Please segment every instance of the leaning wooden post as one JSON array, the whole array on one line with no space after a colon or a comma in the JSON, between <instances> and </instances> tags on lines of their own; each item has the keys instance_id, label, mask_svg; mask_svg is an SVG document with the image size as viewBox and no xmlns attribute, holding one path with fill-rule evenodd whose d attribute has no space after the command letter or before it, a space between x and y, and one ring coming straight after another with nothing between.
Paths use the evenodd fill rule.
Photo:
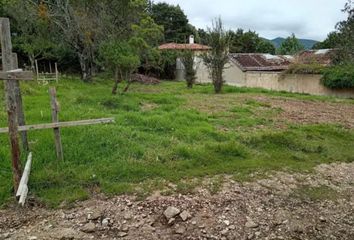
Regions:
<instances>
[{"instance_id":1,"label":"leaning wooden post","mask_svg":"<svg viewBox=\"0 0 354 240\"><path fill-rule=\"evenodd\" d=\"M24 126L26 125L25 121L25 117L23 108L22 97L21 93L19 80L14 80L15 90L15 99L16 97L18 124L20 126ZM28 142L27 133L26 131L23 131L19 134L21 134L22 145L24 150L27 151L29 151L29 146ZM17 55L16 53L12 53L12 69L18 69L18 60Z\"/></svg>"},{"instance_id":2,"label":"leaning wooden post","mask_svg":"<svg viewBox=\"0 0 354 240\"><path fill-rule=\"evenodd\" d=\"M19 198L19 202L23 207L28 193L28 182L30 174L32 161L32 153L30 152L28 156L24 171L16 194L16 197Z\"/></svg>"},{"instance_id":3,"label":"leaning wooden post","mask_svg":"<svg viewBox=\"0 0 354 240\"><path fill-rule=\"evenodd\" d=\"M8 115L8 120L9 136L11 151L13 178L14 190L17 191L18 186L20 182L21 175L20 156L20 151L18 135L17 109L16 107L15 84L14 80L6 80L5 83L6 106ZM9 18L0 18L0 26L1 30L0 33L2 53L2 59L3 71L10 71L12 67L12 48Z\"/></svg>"},{"instance_id":4,"label":"leaning wooden post","mask_svg":"<svg viewBox=\"0 0 354 240\"><path fill-rule=\"evenodd\" d=\"M52 118L52 122L54 123L58 123L59 121L59 104L56 97L56 89L54 88L50 88L49 91L51 99ZM60 129L58 128L54 128L55 145L56 149L56 153L58 160L64 160L62 143L61 140Z\"/></svg>"}]
</instances>

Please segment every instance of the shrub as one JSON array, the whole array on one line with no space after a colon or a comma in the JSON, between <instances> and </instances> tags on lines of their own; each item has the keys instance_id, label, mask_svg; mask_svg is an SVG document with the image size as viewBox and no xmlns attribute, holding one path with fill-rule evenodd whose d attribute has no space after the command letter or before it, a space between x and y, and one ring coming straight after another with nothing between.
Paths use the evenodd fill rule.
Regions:
<instances>
[{"instance_id":1,"label":"shrub","mask_svg":"<svg viewBox=\"0 0 354 240\"><path fill-rule=\"evenodd\" d=\"M352 64L348 64L344 65L340 65L327 68L322 71L323 72L322 83L323 85L329 88L335 89L354 88L354 65Z\"/></svg>"},{"instance_id":2,"label":"shrub","mask_svg":"<svg viewBox=\"0 0 354 240\"><path fill-rule=\"evenodd\" d=\"M221 93L224 82L223 74L226 64L229 60L228 56L229 52L229 47L231 38L229 32L225 31L221 19L214 20L212 28L208 28L208 44L211 48L211 50L204 54L202 56L204 63L207 67L210 75L213 82L215 93Z\"/></svg>"},{"instance_id":3,"label":"shrub","mask_svg":"<svg viewBox=\"0 0 354 240\"><path fill-rule=\"evenodd\" d=\"M169 50L167 51L161 51L161 61L160 66L161 72L159 73L159 77L162 79L168 79L172 80L175 79L176 63L176 59L177 59L179 55L178 51L174 50Z\"/></svg>"},{"instance_id":4,"label":"shrub","mask_svg":"<svg viewBox=\"0 0 354 240\"><path fill-rule=\"evenodd\" d=\"M292 63L286 71L284 71L284 74L322 74L323 71L326 67L317 63L308 64L294 63L293 65Z\"/></svg>"},{"instance_id":5,"label":"shrub","mask_svg":"<svg viewBox=\"0 0 354 240\"><path fill-rule=\"evenodd\" d=\"M194 68L194 55L193 51L189 50L185 50L187 51L184 51L181 57L181 59L185 68L185 78L187 83L187 87L190 88L192 88L195 82L196 78L196 71Z\"/></svg>"}]
</instances>

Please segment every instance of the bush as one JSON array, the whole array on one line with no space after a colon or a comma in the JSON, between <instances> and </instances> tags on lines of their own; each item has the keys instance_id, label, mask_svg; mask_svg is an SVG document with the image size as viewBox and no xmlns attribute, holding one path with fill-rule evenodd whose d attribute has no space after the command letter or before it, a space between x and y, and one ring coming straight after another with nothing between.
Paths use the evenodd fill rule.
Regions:
<instances>
[{"instance_id":1,"label":"bush","mask_svg":"<svg viewBox=\"0 0 354 240\"><path fill-rule=\"evenodd\" d=\"M171 80L175 79L176 65L176 59L177 59L179 55L178 51L174 50L169 50L165 51L161 51L161 67L160 65L161 71L159 77L162 79L167 79Z\"/></svg>"},{"instance_id":2,"label":"bush","mask_svg":"<svg viewBox=\"0 0 354 240\"><path fill-rule=\"evenodd\" d=\"M354 65L352 64L348 64L346 65L340 65L327 68L322 71L323 75L322 80L322 84L327 87L330 88L335 89L354 88Z\"/></svg>"},{"instance_id":3,"label":"bush","mask_svg":"<svg viewBox=\"0 0 354 240\"><path fill-rule=\"evenodd\" d=\"M196 78L196 71L194 68L194 55L193 51L189 50L185 50L182 55L181 58L183 64L185 68L185 79L187 83L187 87L190 88L192 88L195 82Z\"/></svg>"},{"instance_id":4,"label":"bush","mask_svg":"<svg viewBox=\"0 0 354 240\"><path fill-rule=\"evenodd\" d=\"M289 65L289 67L285 72L284 70L284 74L322 74L324 69L327 68L317 63L307 64L296 63L294 64Z\"/></svg>"}]
</instances>

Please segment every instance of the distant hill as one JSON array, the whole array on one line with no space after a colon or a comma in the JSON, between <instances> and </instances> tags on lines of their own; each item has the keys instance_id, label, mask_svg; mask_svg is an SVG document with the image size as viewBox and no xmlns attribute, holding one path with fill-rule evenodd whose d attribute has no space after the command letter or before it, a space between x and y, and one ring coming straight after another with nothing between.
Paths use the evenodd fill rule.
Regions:
<instances>
[{"instance_id":1,"label":"distant hill","mask_svg":"<svg viewBox=\"0 0 354 240\"><path fill-rule=\"evenodd\" d=\"M299 40L302 44L303 46L304 44L305 49L310 49L314 46L313 45L317 43L318 41L307 39L299 39ZM284 40L286 39L284 38L279 37L277 38L276 38L272 40L270 40L276 48L279 48Z\"/></svg>"}]
</instances>

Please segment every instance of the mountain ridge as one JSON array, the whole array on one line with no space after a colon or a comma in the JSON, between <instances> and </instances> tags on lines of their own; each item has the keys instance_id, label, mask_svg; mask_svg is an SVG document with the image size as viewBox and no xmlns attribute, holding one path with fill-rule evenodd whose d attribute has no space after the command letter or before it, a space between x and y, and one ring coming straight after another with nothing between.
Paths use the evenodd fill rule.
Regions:
<instances>
[{"instance_id":1,"label":"mountain ridge","mask_svg":"<svg viewBox=\"0 0 354 240\"><path fill-rule=\"evenodd\" d=\"M306 50L311 49L318 41L310 39L298 39L303 46L304 46ZM280 48L281 45L283 41L285 41L286 38L280 37L278 37L270 40L268 39L277 49Z\"/></svg>"}]
</instances>

